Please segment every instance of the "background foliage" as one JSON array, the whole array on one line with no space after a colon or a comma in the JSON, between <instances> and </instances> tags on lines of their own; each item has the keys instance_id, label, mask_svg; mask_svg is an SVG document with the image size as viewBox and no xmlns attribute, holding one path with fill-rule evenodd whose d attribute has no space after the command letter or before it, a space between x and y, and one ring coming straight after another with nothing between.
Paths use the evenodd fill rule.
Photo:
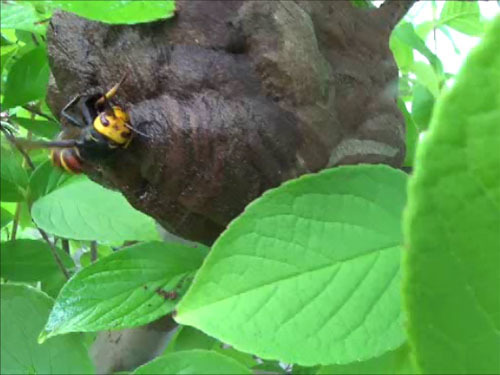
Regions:
<instances>
[{"instance_id":1,"label":"background foliage","mask_svg":"<svg viewBox=\"0 0 500 375\"><path fill-rule=\"evenodd\" d=\"M59 122L44 102L49 74L45 33L50 16L59 8L101 22L130 24L172 17L175 2L109 1L3 1L1 24L1 243L2 373L93 373L87 350L94 331L130 327L147 323L175 309L180 327L160 357L137 369L135 373L272 373L319 374L498 373L500 301L498 265L500 261L500 56L500 17L491 23L479 2L418 2L394 31L389 42L400 70L398 103L407 124L407 156L404 165L415 168L412 177L383 165L342 167L293 180L255 200L218 239L207 256L208 248L159 242L154 220L133 209L119 193L104 189L82 176L70 176L51 166L44 149L23 154L4 137L6 132L31 139L51 139L58 133ZM458 63L480 39L482 44L472 53L457 77ZM356 6L367 8L376 6L368 0L352 0Z\"/></svg>"}]
</instances>

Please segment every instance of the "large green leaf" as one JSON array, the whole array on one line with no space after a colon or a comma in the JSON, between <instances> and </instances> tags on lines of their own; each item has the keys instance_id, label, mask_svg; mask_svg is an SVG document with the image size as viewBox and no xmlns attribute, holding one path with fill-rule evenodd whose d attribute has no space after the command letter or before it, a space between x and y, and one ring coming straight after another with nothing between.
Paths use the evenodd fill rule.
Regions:
<instances>
[{"instance_id":1,"label":"large green leaf","mask_svg":"<svg viewBox=\"0 0 500 375\"><path fill-rule=\"evenodd\" d=\"M431 125L422 144L417 151L414 174L409 185L409 202L405 220L407 251L404 293L408 315L408 332L418 365L423 373L457 374L500 373L500 201L500 48L500 17L497 17L480 46L471 53L457 78L454 87L438 101Z\"/></svg>"},{"instance_id":2,"label":"large green leaf","mask_svg":"<svg viewBox=\"0 0 500 375\"><path fill-rule=\"evenodd\" d=\"M43 293L29 286L13 284L0 284L1 294L1 374L90 374L94 372L93 366L82 343L80 335L74 334L55 338L41 345L37 344L37 336L46 320L54 300Z\"/></svg>"},{"instance_id":3,"label":"large green leaf","mask_svg":"<svg viewBox=\"0 0 500 375\"><path fill-rule=\"evenodd\" d=\"M93 331L109 329L117 329L142 325L154 320L172 311L180 296L188 286L189 277L199 268L206 253L205 247L193 248L182 245L157 242L150 242L129 247L106 257L84 268L67 282L60 292L40 340L63 333L79 331Z\"/></svg>"},{"instance_id":4,"label":"large green leaf","mask_svg":"<svg viewBox=\"0 0 500 375\"><path fill-rule=\"evenodd\" d=\"M134 374L143 374L147 375L160 374L209 374L218 375L229 374L233 375L240 374L251 374L250 370L237 361L221 354L210 351L197 349L197 350L181 351L167 354L157 358L150 362L136 369Z\"/></svg>"},{"instance_id":5,"label":"large green leaf","mask_svg":"<svg viewBox=\"0 0 500 375\"><path fill-rule=\"evenodd\" d=\"M55 297L66 280L62 272L58 267L48 244L39 240L19 239L14 241L10 241L3 243L0 249L1 263L1 275L5 280L20 282L41 282L42 289L51 296ZM68 270L74 266L73 262L69 256L61 250L57 249L58 254L64 265Z\"/></svg>"},{"instance_id":6,"label":"large green leaf","mask_svg":"<svg viewBox=\"0 0 500 375\"><path fill-rule=\"evenodd\" d=\"M33 204L31 213L37 225L48 232L62 237L80 240L117 241L134 240L157 240L158 236L153 219L134 209L120 193L106 189L87 179L82 180L66 185L42 197Z\"/></svg>"},{"instance_id":7,"label":"large green leaf","mask_svg":"<svg viewBox=\"0 0 500 375\"><path fill-rule=\"evenodd\" d=\"M34 100L43 98L45 96L49 77L49 68L45 47L38 47L28 52L19 58L12 66L7 76L7 81L5 85L4 99L2 107L3 110L16 106L21 105Z\"/></svg>"},{"instance_id":8,"label":"large green leaf","mask_svg":"<svg viewBox=\"0 0 500 375\"><path fill-rule=\"evenodd\" d=\"M22 166L22 158L19 153L13 151L6 145L2 144L0 148L1 155L0 160L0 188L1 200L5 202L19 202L25 199L26 188L28 183L28 176L26 171Z\"/></svg>"},{"instance_id":9,"label":"large green leaf","mask_svg":"<svg viewBox=\"0 0 500 375\"><path fill-rule=\"evenodd\" d=\"M343 375L374 374L386 375L387 374L396 375L400 374L405 375L416 374L411 362L409 346L405 343L399 348L393 351L387 352L378 357L363 361L357 361L344 365L331 365L322 367L315 373L318 375L330 375L339 374Z\"/></svg>"},{"instance_id":10,"label":"large green leaf","mask_svg":"<svg viewBox=\"0 0 500 375\"><path fill-rule=\"evenodd\" d=\"M169 18L174 15L175 7L175 1L171 0L159 1L139 1L135 0L105 1L69 1L65 0L55 1L47 1L43 3L49 7L61 9L89 19L108 23L119 24L132 24L144 22L150 22L156 20Z\"/></svg>"},{"instance_id":11,"label":"large green leaf","mask_svg":"<svg viewBox=\"0 0 500 375\"><path fill-rule=\"evenodd\" d=\"M440 14L439 23L443 24L463 33L474 36L478 36L482 34L483 30L483 24L481 21L481 15L478 1L446 1Z\"/></svg>"},{"instance_id":12,"label":"large green leaf","mask_svg":"<svg viewBox=\"0 0 500 375\"><path fill-rule=\"evenodd\" d=\"M405 199L406 174L385 166L362 165L337 168L297 179L269 192L246 208L245 212L231 224L216 242L190 289L178 307L176 319L179 323L194 326L241 351L254 353L260 357L305 365L342 363L371 358L398 347L404 340L400 302L400 246L401 238L400 221Z\"/></svg>"}]
</instances>

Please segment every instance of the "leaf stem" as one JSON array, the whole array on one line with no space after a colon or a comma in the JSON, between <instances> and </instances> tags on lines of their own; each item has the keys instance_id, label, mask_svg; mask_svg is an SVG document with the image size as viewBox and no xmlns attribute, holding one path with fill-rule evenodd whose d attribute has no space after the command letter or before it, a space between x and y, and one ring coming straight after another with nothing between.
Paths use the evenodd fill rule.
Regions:
<instances>
[{"instance_id":1,"label":"leaf stem","mask_svg":"<svg viewBox=\"0 0 500 375\"><path fill-rule=\"evenodd\" d=\"M13 220L13 226L10 240L13 241L16 239L17 231L19 223L21 209L21 205L22 204L18 203L16 204L16 208Z\"/></svg>"},{"instance_id":2,"label":"leaf stem","mask_svg":"<svg viewBox=\"0 0 500 375\"><path fill-rule=\"evenodd\" d=\"M97 248L97 241L92 241L90 242L91 258L91 262L94 263L97 259L98 255Z\"/></svg>"},{"instance_id":3,"label":"leaf stem","mask_svg":"<svg viewBox=\"0 0 500 375\"><path fill-rule=\"evenodd\" d=\"M52 254L57 264L61 271L68 280L70 276L70 274L69 273L64 266L58 254L54 245L50 240L46 232L40 228L35 224L35 226L41 235L44 240L48 243Z\"/></svg>"},{"instance_id":4,"label":"leaf stem","mask_svg":"<svg viewBox=\"0 0 500 375\"><path fill-rule=\"evenodd\" d=\"M65 252L69 255L70 253L69 241L66 239L61 239L62 241L62 247Z\"/></svg>"}]
</instances>

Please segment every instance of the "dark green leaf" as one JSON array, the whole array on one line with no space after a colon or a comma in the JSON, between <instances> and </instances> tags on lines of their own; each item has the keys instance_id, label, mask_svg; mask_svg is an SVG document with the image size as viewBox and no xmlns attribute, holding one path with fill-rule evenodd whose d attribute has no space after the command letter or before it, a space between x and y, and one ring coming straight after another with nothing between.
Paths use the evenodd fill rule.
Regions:
<instances>
[{"instance_id":1,"label":"dark green leaf","mask_svg":"<svg viewBox=\"0 0 500 375\"><path fill-rule=\"evenodd\" d=\"M118 241L122 242L128 240L157 240L158 236L153 219L134 209L121 194L104 188L88 179L83 179L63 186L42 197L33 204L31 213L38 226L50 233L66 238L81 240Z\"/></svg>"},{"instance_id":2,"label":"dark green leaf","mask_svg":"<svg viewBox=\"0 0 500 375\"><path fill-rule=\"evenodd\" d=\"M0 184L1 200L5 202L19 202L25 199L25 195L28 182L28 176L26 171L22 166L22 158L18 153L11 150L8 145L2 145L1 149L0 168Z\"/></svg>"},{"instance_id":3,"label":"dark green leaf","mask_svg":"<svg viewBox=\"0 0 500 375\"><path fill-rule=\"evenodd\" d=\"M419 132L413 120L404 103L400 98L397 103L403 115L405 120L406 128L406 153L404 162L402 166L408 167L412 167L416 148L419 138Z\"/></svg>"},{"instance_id":4,"label":"dark green leaf","mask_svg":"<svg viewBox=\"0 0 500 375\"><path fill-rule=\"evenodd\" d=\"M38 99L43 98L45 95L49 77L49 68L45 47L38 47L28 52L21 57L13 64L8 73L4 96L3 110Z\"/></svg>"},{"instance_id":5,"label":"dark green leaf","mask_svg":"<svg viewBox=\"0 0 500 375\"><path fill-rule=\"evenodd\" d=\"M418 83L414 87L413 99L412 106L412 117L415 123L421 131L427 129L429 125L434 107L435 99L431 92L424 86Z\"/></svg>"},{"instance_id":6,"label":"dark green leaf","mask_svg":"<svg viewBox=\"0 0 500 375\"><path fill-rule=\"evenodd\" d=\"M297 179L268 192L247 207L244 213L229 225L228 229L217 240L188 292L179 305L175 319L180 323L194 326L241 351L253 353L260 357L308 366L317 364L344 363L374 357L400 346L404 339L400 301L400 271L401 215L405 202L406 176L403 172L384 166L363 165L337 168Z\"/></svg>"},{"instance_id":7,"label":"dark green leaf","mask_svg":"<svg viewBox=\"0 0 500 375\"><path fill-rule=\"evenodd\" d=\"M19 239L14 241L4 242L0 248L1 260L1 274L3 278L10 281L25 282L41 282L42 289L51 296L55 297L66 280L62 272L58 267L52 255L51 250L48 244L39 240ZM57 249L60 258L67 269L73 268L74 264L70 257L60 249Z\"/></svg>"},{"instance_id":8,"label":"dark green leaf","mask_svg":"<svg viewBox=\"0 0 500 375\"><path fill-rule=\"evenodd\" d=\"M46 0L44 4L53 8L61 9L89 19L108 23L119 24L132 24L152 21L169 18L174 15L175 7L175 2L171 0L161 1L139 1L135 0L115 1L87 1L83 2L79 1L68 1L64 0L56 1L50 1Z\"/></svg>"},{"instance_id":9,"label":"dark green leaf","mask_svg":"<svg viewBox=\"0 0 500 375\"><path fill-rule=\"evenodd\" d=\"M2 47L6 46L10 46L14 44L13 42L8 39L2 34L1 36L0 34L0 46Z\"/></svg>"},{"instance_id":10,"label":"dark green leaf","mask_svg":"<svg viewBox=\"0 0 500 375\"><path fill-rule=\"evenodd\" d=\"M70 179L75 180L74 176L71 175L52 165L51 160L46 160L45 162L37 167L35 171L31 174L29 182L29 191L28 193L30 202L34 202L41 197L48 194L67 183Z\"/></svg>"},{"instance_id":11,"label":"dark green leaf","mask_svg":"<svg viewBox=\"0 0 500 375\"><path fill-rule=\"evenodd\" d=\"M25 285L7 284L0 285L1 293L1 374L89 374L94 373L94 369L79 335L75 334L55 338L41 345L37 344L37 337L46 320L53 303L51 298L36 289Z\"/></svg>"},{"instance_id":12,"label":"dark green leaf","mask_svg":"<svg viewBox=\"0 0 500 375\"><path fill-rule=\"evenodd\" d=\"M159 357L135 370L134 374L145 374L149 375L160 374L209 374L218 375L229 374L233 375L240 374L251 374L251 371L235 360L215 352L203 350L190 350L171 353Z\"/></svg>"},{"instance_id":13,"label":"dark green leaf","mask_svg":"<svg viewBox=\"0 0 500 375\"><path fill-rule=\"evenodd\" d=\"M181 245L151 242L129 247L97 261L83 269L67 282L58 296L40 340L60 334L70 332L126 328L145 324L169 313L174 307L188 286L189 279L200 266L207 251L205 247L192 248ZM166 296L172 292L178 296Z\"/></svg>"},{"instance_id":14,"label":"dark green leaf","mask_svg":"<svg viewBox=\"0 0 500 375\"><path fill-rule=\"evenodd\" d=\"M405 232L408 249L405 253L405 281L403 290L408 317L407 323L409 340L421 373L446 374L500 374L500 295L499 291L500 281L500 147L500 16L498 16L478 47L469 55L451 90L440 97L428 131L417 151L414 173L410 180L408 205L405 218Z\"/></svg>"},{"instance_id":15,"label":"dark green leaf","mask_svg":"<svg viewBox=\"0 0 500 375\"><path fill-rule=\"evenodd\" d=\"M24 128L30 131L34 134L43 137L52 139L56 136L61 129L57 123L45 120L36 120L25 118L16 117L12 120L14 121Z\"/></svg>"},{"instance_id":16,"label":"dark green leaf","mask_svg":"<svg viewBox=\"0 0 500 375\"><path fill-rule=\"evenodd\" d=\"M202 349L211 350L217 344L217 340L196 329L192 327L186 326L180 326L176 333L169 342L169 343L163 354L165 354L176 351L182 351L196 349Z\"/></svg>"},{"instance_id":17,"label":"dark green leaf","mask_svg":"<svg viewBox=\"0 0 500 375\"><path fill-rule=\"evenodd\" d=\"M234 359L239 362L246 367L251 368L257 364L257 362L251 353L244 353L237 350L231 347L227 347L220 343L214 347L213 351L217 352L226 356Z\"/></svg>"},{"instance_id":18,"label":"dark green leaf","mask_svg":"<svg viewBox=\"0 0 500 375\"><path fill-rule=\"evenodd\" d=\"M355 7L365 9L374 9L375 7L370 0L350 0L350 1Z\"/></svg>"}]
</instances>

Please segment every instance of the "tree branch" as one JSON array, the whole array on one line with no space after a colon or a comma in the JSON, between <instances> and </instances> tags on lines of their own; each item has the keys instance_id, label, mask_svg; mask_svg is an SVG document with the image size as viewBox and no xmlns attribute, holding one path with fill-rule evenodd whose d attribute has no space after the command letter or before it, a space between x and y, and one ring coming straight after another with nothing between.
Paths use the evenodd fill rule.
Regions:
<instances>
[{"instance_id":1,"label":"tree branch","mask_svg":"<svg viewBox=\"0 0 500 375\"><path fill-rule=\"evenodd\" d=\"M386 0L378 10L379 16L386 19L389 27L392 30L405 15L417 0Z\"/></svg>"}]
</instances>

